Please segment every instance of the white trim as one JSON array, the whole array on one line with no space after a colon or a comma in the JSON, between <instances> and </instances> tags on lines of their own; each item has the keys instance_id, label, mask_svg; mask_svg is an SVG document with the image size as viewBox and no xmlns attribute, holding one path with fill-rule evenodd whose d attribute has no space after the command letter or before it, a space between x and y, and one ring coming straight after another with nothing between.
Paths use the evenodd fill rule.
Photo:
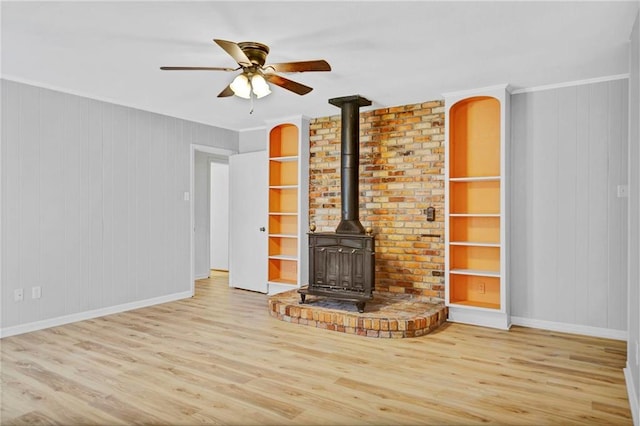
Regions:
<instances>
[{"instance_id":1,"label":"white trim","mask_svg":"<svg viewBox=\"0 0 640 426\"><path fill-rule=\"evenodd\" d=\"M239 130L221 126L219 125L208 122L198 121L191 118L184 117L173 115L169 115L168 113L155 110L148 106L144 106L133 103L127 103L111 98L99 96L92 94L63 87L10 75L0 74L0 79L19 83L50 90L73 95L89 99L139 110L191 122L233 131L239 131Z\"/></svg>"},{"instance_id":2,"label":"white trim","mask_svg":"<svg viewBox=\"0 0 640 426\"><path fill-rule=\"evenodd\" d=\"M489 92L499 90L505 90L511 93L512 87L508 84L501 84L475 89L471 89L452 92L447 92L442 94L443 97L448 98L456 98L461 97L476 96L485 92ZM453 105L456 102L452 102Z\"/></svg>"},{"instance_id":3,"label":"white trim","mask_svg":"<svg viewBox=\"0 0 640 426\"><path fill-rule=\"evenodd\" d=\"M635 387L628 360L627 362L626 368L623 369L627 390L630 408L631 408L632 418L633 424L636 426L640 426L640 417L638 397L635 392Z\"/></svg>"},{"instance_id":4,"label":"white trim","mask_svg":"<svg viewBox=\"0 0 640 426\"><path fill-rule=\"evenodd\" d=\"M192 297L192 293L187 291L172 294L113 306L72 314L45 320L38 321L0 329L0 338L8 337L21 334L81 321L133 310L175 301Z\"/></svg>"},{"instance_id":5,"label":"white trim","mask_svg":"<svg viewBox=\"0 0 640 426\"><path fill-rule=\"evenodd\" d=\"M195 295L195 280L204 278L197 278L195 275L195 240L194 236L195 230L195 208L194 204L195 166L195 151L201 152L229 157L230 156L238 153L237 151L228 149L191 143L190 146L190 190L189 194L190 214L190 287L191 295Z\"/></svg>"},{"instance_id":6,"label":"white trim","mask_svg":"<svg viewBox=\"0 0 640 426\"><path fill-rule=\"evenodd\" d=\"M573 324L519 317L512 316L511 319L512 325L522 326L566 333L577 334L595 337L612 339L617 340L627 340L628 335L627 331Z\"/></svg>"},{"instance_id":7,"label":"white trim","mask_svg":"<svg viewBox=\"0 0 640 426\"><path fill-rule=\"evenodd\" d=\"M238 132L258 131L262 130L266 130L266 126L258 126L254 127L248 128L238 130Z\"/></svg>"},{"instance_id":8,"label":"white trim","mask_svg":"<svg viewBox=\"0 0 640 426\"><path fill-rule=\"evenodd\" d=\"M480 308L468 306L453 305L448 305L448 321L492 328L504 330L509 330L512 324L511 320L506 312L502 312L494 309Z\"/></svg>"},{"instance_id":9,"label":"white trim","mask_svg":"<svg viewBox=\"0 0 640 426\"><path fill-rule=\"evenodd\" d=\"M545 85L531 87L514 90L511 93L515 95L516 94L528 93L547 90L551 90L561 88L604 82L625 79L629 79L629 75L628 73L622 74L600 77L588 79L572 81L560 83Z\"/></svg>"},{"instance_id":10,"label":"white trim","mask_svg":"<svg viewBox=\"0 0 640 426\"><path fill-rule=\"evenodd\" d=\"M210 278L210 275L199 275L194 277L194 280L199 280L206 279Z\"/></svg>"}]
</instances>

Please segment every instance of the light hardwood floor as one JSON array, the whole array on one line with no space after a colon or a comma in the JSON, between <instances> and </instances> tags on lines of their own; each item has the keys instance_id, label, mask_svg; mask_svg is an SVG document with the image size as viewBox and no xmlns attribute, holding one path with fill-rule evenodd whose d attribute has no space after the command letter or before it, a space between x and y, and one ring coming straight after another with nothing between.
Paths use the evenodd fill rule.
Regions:
<instances>
[{"instance_id":1,"label":"light hardwood floor","mask_svg":"<svg viewBox=\"0 0 640 426\"><path fill-rule=\"evenodd\" d=\"M518 327L508 332L450 323L424 337L396 340L367 338L281 322L268 316L266 295L227 288L227 274L216 272L212 279L198 281L195 298L2 339L1 424L181 424L275 424L279 425L344 424L559 424L632 424L622 369L625 362L625 343Z\"/></svg>"}]
</instances>

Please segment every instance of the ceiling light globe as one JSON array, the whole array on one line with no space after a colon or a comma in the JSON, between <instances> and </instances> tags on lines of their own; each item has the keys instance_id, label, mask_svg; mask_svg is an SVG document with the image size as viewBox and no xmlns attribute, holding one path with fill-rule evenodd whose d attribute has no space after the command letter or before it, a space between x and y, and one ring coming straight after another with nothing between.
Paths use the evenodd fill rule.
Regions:
<instances>
[{"instance_id":1,"label":"ceiling light globe","mask_svg":"<svg viewBox=\"0 0 640 426\"><path fill-rule=\"evenodd\" d=\"M251 78L251 84L253 88L253 92L258 99L268 95L271 93L269 86L262 75L256 74Z\"/></svg>"},{"instance_id":2,"label":"ceiling light globe","mask_svg":"<svg viewBox=\"0 0 640 426\"><path fill-rule=\"evenodd\" d=\"M243 98L248 99L250 98L251 86L248 79L244 74L239 74L233 81L229 86L236 96Z\"/></svg>"}]
</instances>

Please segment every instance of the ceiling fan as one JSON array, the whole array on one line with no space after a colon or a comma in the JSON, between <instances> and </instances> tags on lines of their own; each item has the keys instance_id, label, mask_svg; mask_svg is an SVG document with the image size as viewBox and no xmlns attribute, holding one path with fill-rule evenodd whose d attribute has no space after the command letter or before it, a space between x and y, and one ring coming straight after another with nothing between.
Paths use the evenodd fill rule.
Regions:
<instances>
[{"instance_id":1,"label":"ceiling fan","mask_svg":"<svg viewBox=\"0 0 640 426\"><path fill-rule=\"evenodd\" d=\"M238 68L216 67L188 67L164 66L159 68L163 70L188 70L221 71L233 72L242 69L242 73L237 76L228 86L219 93L217 97L227 97L235 95L249 100L252 92L258 99L271 93L267 81L300 95L304 95L313 90L312 88L284 77L275 73L280 72L284 73L318 71L330 71L332 67L324 60L315 60L295 62L277 63L265 65L266 58L269 52L269 46L256 42L235 42L218 39L213 40L239 64Z\"/></svg>"}]
</instances>

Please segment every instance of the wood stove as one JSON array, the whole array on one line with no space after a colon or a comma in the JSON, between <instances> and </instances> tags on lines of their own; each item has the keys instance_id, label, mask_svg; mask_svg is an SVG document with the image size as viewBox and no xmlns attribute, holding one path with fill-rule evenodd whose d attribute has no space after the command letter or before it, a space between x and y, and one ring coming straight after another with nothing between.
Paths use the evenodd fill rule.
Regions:
<instances>
[{"instance_id":1,"label":"wood stove","mask_svg":"<svg viewBox=\"0 0 640 426\"><path fill-rule=\"evenodd\" d=\"M370 101L358 95L330 99L329 103L341 108L341 220L334 233L315 233L313 228L309 235L309 285L299 290L302 303L305 303L307 295L316 295L355 302L359 312L363 312L366 302L372 299L375 285L375 240L371 232L366 232L359 220L359 107L371 105Z\"/></svg>"}]
</instances>

